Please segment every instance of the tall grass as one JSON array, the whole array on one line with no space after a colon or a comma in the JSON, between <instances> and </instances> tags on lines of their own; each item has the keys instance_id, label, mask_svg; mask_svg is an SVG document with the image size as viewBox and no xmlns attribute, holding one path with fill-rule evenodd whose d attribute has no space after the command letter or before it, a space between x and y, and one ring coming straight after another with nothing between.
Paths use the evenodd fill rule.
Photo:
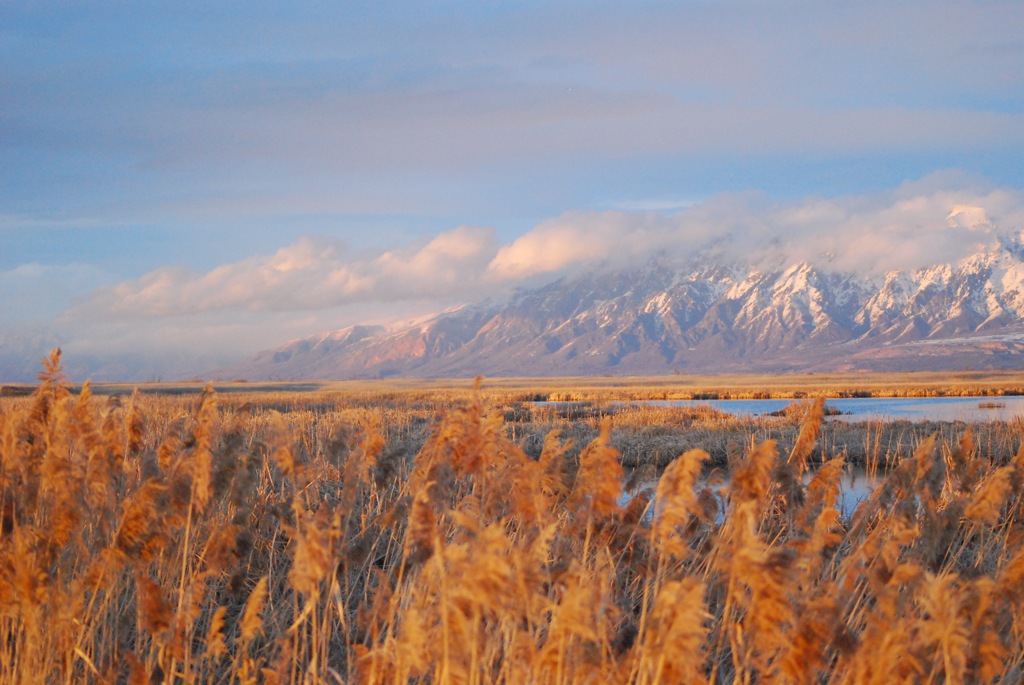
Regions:
<instances>
[{"instance_id":1,"label":"tall grass","mask_svg":"<svg viewBox=\"0 0 1024 685\"><path fill-rule=\"evenodd\" d=\"M667 465L654 493L622 498L625 476L611 421L596 415L593 438L574 448L563 435L549 431L536 453L527 453L502 411L475 395L448 410L421 444L372 406L330 415L296 406L281 412L256 403L228 403L209 390L191 404L141 396L111 400L67 391L55 353L33 395L0 403L0 682L388 683L1017 682L1024 676L1024 451L966 433L921 439L850 518L839 513L844 459L823 444L820 406L810 406L792 444L783 449L770 437L729 446L728 483L701 477L711 455L696 444Z\"/></svg>"}]
</instances>

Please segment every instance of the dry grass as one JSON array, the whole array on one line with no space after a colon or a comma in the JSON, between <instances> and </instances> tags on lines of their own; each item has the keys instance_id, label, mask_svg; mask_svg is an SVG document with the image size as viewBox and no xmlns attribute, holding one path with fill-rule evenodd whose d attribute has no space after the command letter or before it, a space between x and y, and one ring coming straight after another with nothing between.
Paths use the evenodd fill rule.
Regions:
<instances>
[{"instance_id":1,"label":"dry grass","mask_svg":"<svg viewBox=\"0 0 1024 685\"><path fill-rule=\"evenodd\" d=\"M641 377L619 376L591 377L489 378L484 396L491 402L558 400L598 402L641 400L742 399L800 399L808 397L880 397L1005 396L1024 395L1024 376L1018 371L961 371L957 372L907 372L896 374L875 372L693 375L687 374ZM474 391L473 379L437 379L390 378L381 380L247 382L243 380L219 380L212 383L220 395L278 393L342 395L349 400L370 403L468 400ZM193 382L96 385L94 392L99 395L116 394L129 395L137 388L144 394L167 395L197 395L207 384L206 380ZM23 384L0 385L0 398L29 395L34 388Z\"/></svg>"},{"instance_id":2,"label":"dry grass","mask_svg":"<svg viewBox=\"0 0 1024 685\"><path fill-rule=\"evenodd\" d=\"M720 449L728 464L728 481L701 477L719 446L690 445L666 468L655 493L622 500L626 477L616 431L651 440L667 422L723 423L721 415L606 412L515 420L516 408L471 392L454 402L421 398L397 408L332 395L301 400L208 393L195 397L100 397L67 391L55 354L33 395L0 401L0 682L370 683L1017 682L1024 676L1024 466L1019 427L1005 426L988 436L969 431L914 437L911 453L894 454L883 445L883 427L871 440L890 457L888 475L852 517L839 514L844 457L813 405L804 416L766 423Z\"/></svg>"}]
</instances>

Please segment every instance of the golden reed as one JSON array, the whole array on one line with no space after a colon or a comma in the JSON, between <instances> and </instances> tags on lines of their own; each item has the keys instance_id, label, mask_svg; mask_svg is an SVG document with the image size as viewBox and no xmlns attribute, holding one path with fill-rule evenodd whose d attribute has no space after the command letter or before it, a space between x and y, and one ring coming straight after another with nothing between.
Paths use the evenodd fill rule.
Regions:
<instances>
[{"instance_id":1,"label":"golden reed","mask_svg":"<svg viewBox=\"0 0 1024 685\"><path fill-rule=\"evenodd\" d=\"M290 409L272 396L235 402L207 390L196 401L135 395L121 400L68 391L57 352L47 359L35 394L0 403L0 683L722 683L939 683L1020 682L1024 673L1024 450L1000 451L976 444L972 434L927 440L895 465L852 515L842 515L844 457L819 445L822 405L810 403L793 449L782 453L772 440L732 447L728 478L707 473L709 454L694 444L666 467L653 492L625 495L621 454L612 444L614 418L601 421L596 439L580 451L553 432L530 457L502 415L476 395L445 414L421 449L409 451L389 436L378 409Z\"/></svg>"}]
</instances>

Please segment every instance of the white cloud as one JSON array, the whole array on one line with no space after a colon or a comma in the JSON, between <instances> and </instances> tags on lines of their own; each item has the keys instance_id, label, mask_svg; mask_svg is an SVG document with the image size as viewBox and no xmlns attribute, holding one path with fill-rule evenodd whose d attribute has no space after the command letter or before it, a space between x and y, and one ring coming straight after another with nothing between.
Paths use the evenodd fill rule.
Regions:
<instances>
[{"instance_id":1,"label":"white cloud","mask_svg":"<svg viewBox=\"0 0 1024 685\"><path fill-rule=\"evenodd\" d=\"M678 222L676 218L653 212L629 212L618 210L596 212L573 211L545 221L500 250L488 267L488 276L494 280L509 281L528 278L539 275L557 273L568 267L612 259L618 263L645 259L668 243Z\"/></svg>"},{"instance_id":2,"label":"white cloud","mask_svg":"<svg viewBox=\"0 0 1024 685\"><path fill-rule=\"evenodd\" d=\"M180 266L157 269L136 279L101 288L71 308L64 317L69 323L98 317L121 319L147 319L233 311L271 312L316 311L369 302L421 301L466 292L464 274L480 273L498 249L493 229L460 227L439 235L423 245L371 255L350 253L341 242L306 236L268 256L258 256L219 266L203 274Z\"/></svg>"},{"instance_id":3,"label":"white cloud","mask_svg":"<svg viewBox=\"0 0 1024 685\"><path fill-rule=\"evenodd\" d=\"M893 269L913 269L936 263L957 261L1001 233L1024 230L1024 194L1011 190L949 189L942 175L879 195L808 198L786 202L772 201L760 193L721 194L673 214L616 211L598 212L570 212L544 222L500 250L488 269L491 279L509 280L559 274L574 267L602 263L613 266L634 264L657 253L663 258L685 259L711 250L729 258L771 265L782 258L819 262L833 269L879 273Z\"/></svg>"},{"instance_id":4,"label":"white cloud","mask_svg":"<svg viewBox=\"0 0 1024 685\"><path fill-rule=\"evenodd\" d=\"M491 229L462 226L439 235L417 250L409 251L388 251L372 262L371 269L378 273L380 292L388 295L387 299L405 299L414 293L420 296L441 295L452 292L459 292L466 284L466 279L474 280L494 255L498 247L495 232Z\"/></svg>"}]
</instances>

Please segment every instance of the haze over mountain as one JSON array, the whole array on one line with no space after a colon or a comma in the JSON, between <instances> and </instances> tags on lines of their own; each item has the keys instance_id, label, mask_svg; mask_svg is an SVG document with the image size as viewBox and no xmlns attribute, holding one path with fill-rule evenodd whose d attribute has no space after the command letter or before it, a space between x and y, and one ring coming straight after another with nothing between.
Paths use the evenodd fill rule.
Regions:
<instances>
[{"instance_id":1,"label":"haze over mountain","mask_svg":"<svg viewBox=\"0 0 1024 685\"><path fill-rule=\"evenodd\" d=\"M1018 367L1024 360L1024 249L1021 234L1001 237L962 260L915 269L866 274L831 268L828 254L816 264L775 254L773 263L740 261L713 247L684 262L655 258L640 267L592 270L520 292L505 300L476 302L417 321L383 326L355 326L303 339L257 354L246 363L222 370L222 375L252 379L363 378L399 375L420 377L621 374L709 373L731 371L997 369Z\"/></svg>"}]
</instances>

